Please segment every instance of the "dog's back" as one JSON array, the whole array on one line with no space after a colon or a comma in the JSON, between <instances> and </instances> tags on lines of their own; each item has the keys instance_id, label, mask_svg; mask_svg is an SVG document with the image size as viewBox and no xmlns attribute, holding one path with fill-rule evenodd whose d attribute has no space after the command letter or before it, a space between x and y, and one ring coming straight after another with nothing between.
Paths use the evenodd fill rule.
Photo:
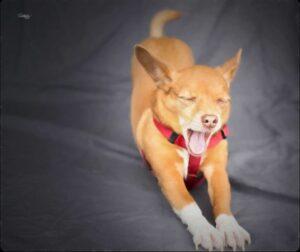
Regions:
<instances>
[{"instance_id":1,"label":"dog's back","mask_svg":"<svg viewBox=\"0 0 300 252\"><path fill-rule=\"evenodd\" d=\"M169 21L176 19L180 17L180 13L172 10L165 10L157 13L152 19L150 27L150 37L139 44L149 51L153 56L173 69L178 70L193 66L194 64L194 59L191 50L187 44L178 39L164 36L163 31L164 24ZM132 73L133 87L131 99L131 121L133 134L136 138L136 129L142 115L150 106L152 93L155 89L155 85L153 81L146 72L133 54L132 61Z\"/></svg>"}]
</instances>

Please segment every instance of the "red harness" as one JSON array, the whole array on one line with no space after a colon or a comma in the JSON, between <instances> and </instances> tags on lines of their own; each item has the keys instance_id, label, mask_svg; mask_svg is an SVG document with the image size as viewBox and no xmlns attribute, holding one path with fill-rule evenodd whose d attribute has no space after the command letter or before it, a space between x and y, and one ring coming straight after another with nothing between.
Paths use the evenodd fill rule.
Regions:
<instances>
[{"instance_id":1,"label":"red harness","mask_svg":"<svg viewBox=\"0 0 300 252\"><path fill-rule=\"evenodd\" d=\"M188 173L187 177L185 180L186 188L191 189L197 185L201 184L205 179L202 172L199 169L199 168L201 161L201 156L194 156L190 154L189 153ZM154 123L159 131L167 138L169 142L185 149L187 149L184 137L183 136L178 134L171 129L164 125L160 122L157 119L153 118ZM222 140L227 138L228 132L229 134L227 125L224 125L222 129L213 135L210 139L208 146L208 148L211 148L217 145ZM143 152L142 151L143 158L146 160ZM149 166L150 167L149 163L146 161Z\"/></svg>"}]
</instances>

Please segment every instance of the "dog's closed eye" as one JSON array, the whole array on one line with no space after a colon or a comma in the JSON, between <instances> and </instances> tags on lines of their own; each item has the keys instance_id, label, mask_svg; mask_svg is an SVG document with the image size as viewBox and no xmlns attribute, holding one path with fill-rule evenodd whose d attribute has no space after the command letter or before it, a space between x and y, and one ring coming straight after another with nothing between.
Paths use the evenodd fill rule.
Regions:
<instances>
[{"instance_id":1,"label":"dog's closed eye","mask_svg":"<svg viewBox=\"0 0 300 252\"><path fill-rule=\"evenodd\" d=\"M219 98L215 101L220 105L224 105L228 103L228 101L229 103L231 99L228 97L223 97Z\"/></svg>"},{"instance_id":2,"label":"dog's closed eye","mask_svg":"<svg viewBox=\"0 0 300 252\"><path fill-rule=\"evenodd\" d=\"M192 97L178 96L179 99L187 101L195 101L196 99L196 97Z\"/></svg>"},{"instance_id":3,"label":"dog's closed eye","mask_svg":"<svg viewBox=\"0 0 300 252\"><path fill-rule=\"evenodd\" d=\"M196 97L190 95L190 93L186 91L183 91L178 94L175 90L172 90L174 94L176 97L177 98L181 101L184 102L194 102L196 99Z\"/></svg>"}]
</instances>

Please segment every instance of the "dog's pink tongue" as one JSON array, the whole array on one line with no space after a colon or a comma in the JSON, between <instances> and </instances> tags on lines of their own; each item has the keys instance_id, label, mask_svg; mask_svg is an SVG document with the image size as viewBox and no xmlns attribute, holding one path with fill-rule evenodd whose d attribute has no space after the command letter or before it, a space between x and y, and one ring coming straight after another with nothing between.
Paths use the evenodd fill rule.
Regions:
<instances>
[{"instance_id":1,"label":"dog's pink tongue","mask_svg":"<svg viewBox=\"0 0 300 252\"><path fill-rule=\"evenodd\" d=\"M199 155L200 154L204 151L206 146L205 135L204 133L192 131L192 132L189 139L189 147L191 151L195 154Z\"/></svg>"}]
</instances>

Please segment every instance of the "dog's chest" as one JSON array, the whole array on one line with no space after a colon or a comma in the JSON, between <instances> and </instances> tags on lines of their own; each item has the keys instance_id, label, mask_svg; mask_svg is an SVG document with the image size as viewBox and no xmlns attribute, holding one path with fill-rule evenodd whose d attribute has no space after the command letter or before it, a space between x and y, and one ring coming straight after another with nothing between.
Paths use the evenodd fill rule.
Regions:
<instances>
[{"instance_id":1,"label":"dog's chest","mask_svg":"<svg viewBox=\"0 0 300 252\"><path fill-rule=\"evenodd\" d=\"M179 148L181 149L177 149L177 153L180 158L181 158L181 162L176 163L176 167L177 169L184 179L186 185L188 189L191 189L200 184L204 181L204 177L202 172L201 169L201 163L202 165L204 158L205 160L205 156L203 153L203 157L197 157L190 155L186 149Z\"/></svg>"},{"instance_id":2,"label":"dog's chest","mask_svg":"<svg viewBox=\"0 0 300 252\"><path fill-rule=\"evenodd\" d=\"M178 148L177 152L179 156L182 160L182 161L177 164L177 168L180 173L181 173L184 178L184 179L188 179L187 178L189 171L189 162L190 156L187 150L180 148ZM201 158L198 169L201 170L201 166L206 157L206 152L204 152L201 156Z\"/></svg>"}]
</instances>

